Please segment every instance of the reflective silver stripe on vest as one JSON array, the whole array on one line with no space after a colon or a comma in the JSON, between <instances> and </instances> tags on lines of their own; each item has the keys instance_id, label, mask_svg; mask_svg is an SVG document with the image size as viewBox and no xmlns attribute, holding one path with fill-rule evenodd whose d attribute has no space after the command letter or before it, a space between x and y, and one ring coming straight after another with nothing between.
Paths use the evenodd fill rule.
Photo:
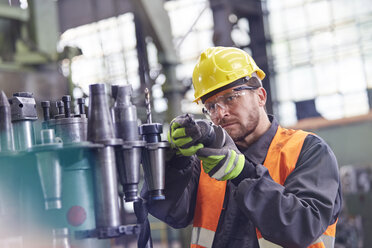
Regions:
<instances>
[{"instance_id":1,"label":"reflective silver stripe on vest","mask_svg":"<svg viewBox=\"0 0 372 248\"><path fill-rule=\"evenodd\" d=\"M192 231L191 242L193 244L199 245L201 246L208 247L206 248L212 247L214 237L215 233L214 231L211 231L207 229L199 227L193 227Z\"/></svg>"},{"instance_id":2,"label":"reflective silver stripe on vest","mask_svg":"<svg viewBox=\"0 0 372 248\"><path fill-rule=\"evenodd\" d=\"M334 248L335 238L332 237L324 234L314 242L310 245L318 244L316 243L323 242L326 248ZM259 240L258 238L259 247L262 248L280 248L282 247L278 245L264 239L265 238L260 238Z\"/></svg>"},{"instance_id":3,"label":"reflective silver stripe on vest","mask_svg":"<svg viewBox=\"0 0 372 248\"><path fill-rule=\"evenodd\" d=\"M334 248L335 241L335 237L329 236L324 234L320 237L324 244L326 248Z\"/></svg>"}]
</instances>

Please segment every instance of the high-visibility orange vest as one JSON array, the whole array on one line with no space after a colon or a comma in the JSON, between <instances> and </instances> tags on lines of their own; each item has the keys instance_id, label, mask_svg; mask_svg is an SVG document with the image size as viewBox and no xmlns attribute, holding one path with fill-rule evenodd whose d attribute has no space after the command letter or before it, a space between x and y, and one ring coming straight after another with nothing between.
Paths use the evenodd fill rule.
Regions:
<instances>
[{"instance_id":1,"label":"high-visibility orange vest","mask_svg":"<svg viewBox=\"0 0 372 248\"><path fill-rule=\"evenodd\" d=\"M226 181L218 181L212 178L201 169L197 197L193 226L191 244L191 248L208 247L212 247L213 242L222 209L225 196L226 185ZM288 175L294 170L305 139L309 133L299 130L295 130L285 129L279 126L277 131L271 143L265 160L264 165L269 171L271 177L276 182L283 185ZM308 248L333 248L334 244L336 228L336 222L328 227L321 237L311 244ZM257 236L260 248L275 248L280 246L264 239L257 229Z\"/></svg>"}]
</instances>

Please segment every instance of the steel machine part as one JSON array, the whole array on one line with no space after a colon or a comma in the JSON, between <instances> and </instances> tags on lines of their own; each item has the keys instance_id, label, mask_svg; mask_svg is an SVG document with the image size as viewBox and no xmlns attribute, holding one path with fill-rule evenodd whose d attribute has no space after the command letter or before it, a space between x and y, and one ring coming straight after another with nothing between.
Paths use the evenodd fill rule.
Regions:
<instances>
[{"instance_id":1,"label":"steel machine part","mask_svg":"<svg viewBox=\"0 0 372 248\"><path fill-rule=\"evenodd\" d=\"M0 146L0 150L1 152L14 151L15 147L14 148L14 143L13 128L11 120L11 110L10 105L8 101L8 99L3 91L1 91L0 94Z\"/></svg>"},{"instance_id":2,"label":"steel machine part","mask_svg":"<svg viewBox=\"0 0 372 248\"><path fill-rule=\"evenodd\" d=\"M79 106L80 114L74 115L71 111L71 97L68 95L63 96L61 101L57 101L56 106L58 109L58 113L53 120L50 117L49 109L50 105L49 101L45 101L41 103L43 110L44 120L43 124L43 128L51 128L55 129L56 135L62 139L64 144L72 144L84 141L87 141L87 131L88 121L85 115L84 108ZM77 102L81 102L84 104L84 99Z\"/></svg>"},{"instance_id":3,"label":"steel machine part","mask_svg":"<svg viewBox=\"0 0 372 248\"><path fill-rule=\"evenodd\" d=\"M32 93L26 92L20 92L13 94L13 97L9 99L9 101L11 108L11 113L14 133L15 145L16 150L25 150L31 148L35 143L34 128L33 123L37 118L36 103Z\"/></svg>"},{"instance_id":4,"label":"steel machine part","mask_svg":"<svg viewBox=\"0 0 372 248\"><path fill-rule=\"evenodd\" d=\"M0 192L0 217L14 220L14 228L10 228L12 235L18 235L19 225L25 232L19 237L32 241L32 229L40 227L50 230L50 243L48 247L74 247L89 248L110 246L109 239L117 236L138 234L142 223L121 225L117 179L121 180L126 201L138 201L139 165L142 158L142 149L147 147L150 162L152 158L151 144L147 144L145 140L154 141L163 144L157 135L153 136L144 128L147 137L144 141L139 134L136 108L131 101L132 88L128 86L118 87L115 94L116 101L113 109L115 126L111 119L104 84L90 85L89 122L85 113L85 98L76 99L78 112L74 114L70 96L66 95L54 105L49 101L41 102L44 117L39 137L35 142L33 121L37 120L36 103L31 93L19 92L8 100L4 93L0 91L0 156L2 171L1 189L5 189L6 196ZM164 167L160 169L154 168L155 173L163 174ZM14 195L14 201L7 198L9 191ZM3 200L14 203L3 205ZM160 124L154 124L157 131ZM156 161L152 164L163 164ZM8 206L18 206L12 209Z\"/></svg>"},{"instance_id":5,"label":"steel machine part","mask_svg":"<svg viewBox=\"0 0 372 248\"><path fill-rule=\"evenodd\" d=\"M105 198L107 188L112 191L116 186L111 185L112 179L103 180L103 184L109 184L109 187L104 187L96 195L96 189L101 187L101 179L98 179L98 187L94 179L94 175L100 175L104 178L107 178L105 169L109 163L109 175L112 170L112 166L110 162L101 163L97 158L101 158L105 162L107 156L96 155L102 151L96 148L105 148L106 146L102 144L97 144L87 141L88 124L88 120L85 113L85 98L80 98L76 100L78 113L74 114L72 109L70 96L64 95L61 100L56 102L57 113L52 119L50 116L49 102L42 102L44 117L43 128L51 128L55 130L56 134L63 142L63 147L57 150L63 174L62 181L62 205L61 212L64 217L58 216L57 222L68 228L68 230L74 234L70 241L71 246L75 246L84 248L89 247L109 247L109 241L102 239L118 236L119 231L121 235L124 231L129 232L129 228L116 227L117 223L121 223L113 216L114 221L109 219L112 217L102 214L105 206L112 207L117 197L113 197L116 193L107 192L111 195L110 205L106 205ZM96 173L97 165L102 166L102 172ZM119 143L117 140L107 140L108 143L113 142ZM104 140L101 137L96 140ZM113 150L111 148L102 150ZM99 198L98 194L104 197ZM97 237L103 240L96 240ZM113 213L117 212L114 208ZM114 216L118 214L111 214Z\"/></svg>"},{"instance_id":6,"label":"steel machine part","mask_svg":"<svg viewBox=\"0 0 372 248\"><path fill-rule=\"evenodd\" d=\"M145 92L145 98L147 110L147 123L140 126L140 133L145 141L147 142L146 147L143 151L142 156L143 160L142 163L146 181L148 185L149 192L149 196L151 200L161 200L165 199L164 193L165 179L165 151L169 146L168 142L161 141L162 124L158 123L152 123L151 107L150 102L150 94L148 89L146 87Z\"/></svg>"},{"instance_id":7,"label":"steel machine part","mask_svg":"<svg viewBox=\"0 0 372 248\"><path fill-rule=\"evenodd\" d=\"M45 208L46 210L55 209L60 209L62 206L61 196L62 194L62 170L59 159L58 154L53 148L57 148L62 146L60 139L56 137L53 129L42 129L41 132L41 145L35 145L32 150L36 152L37 162L37 166L42 188L44 198Z\"/></svg>"},{"instance_id":8,"label":"steel machine part","mask_svg":"<svg viewBox=\"0 0 372 248\"><path fill-rule=\"evenodd\" d=\"M139 170L141 161L141 156L142 148L146 145L145 141L140 140L137 121L137 112L136 108L131 101L132 89L131 85L126 85L122 86L112 86L112 93L115 97L115 102L111 112L116 133L116 137L123 139L123 147L116 147L116 160L121 184L122 184L126 202L138 201L138 186L140 178Z\"/></svg>"},{"instance_id":9,"label":"steel machine part","mask_svg":"<svg viewBox=\"0 0 372 248\"><path fill-rule=\"evenodd\" d=\"M122 144L122 140L115 138L114 128L109 109L107 96L104 84L94 84L90 86L90 91L88 131L88 141L102 145L102 147L94 149L92 160L95 195L95 204L96 230L98 238L108 238L115 237L120 235L119 226L121 225L120 220L116 167L115 152L114 153L115 146Z\"/></svg>"}]
</instances>

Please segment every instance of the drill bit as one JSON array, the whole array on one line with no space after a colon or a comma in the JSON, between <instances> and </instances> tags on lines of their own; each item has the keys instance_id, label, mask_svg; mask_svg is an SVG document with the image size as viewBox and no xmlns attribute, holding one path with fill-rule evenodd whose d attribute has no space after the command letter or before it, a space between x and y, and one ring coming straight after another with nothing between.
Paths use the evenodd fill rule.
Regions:
<instances>
[{"instance_id":1,"label":"drill bit","mask_svg":"<svg viewBox=\"0 0 372 248\"><path fill-rule=\"evenodd\" d=\"M148 88L145 88L145 101L146 107L147 119L147 123L152 123L151 105L150 102L150 93Z\"/></svg>"}]
</instances>

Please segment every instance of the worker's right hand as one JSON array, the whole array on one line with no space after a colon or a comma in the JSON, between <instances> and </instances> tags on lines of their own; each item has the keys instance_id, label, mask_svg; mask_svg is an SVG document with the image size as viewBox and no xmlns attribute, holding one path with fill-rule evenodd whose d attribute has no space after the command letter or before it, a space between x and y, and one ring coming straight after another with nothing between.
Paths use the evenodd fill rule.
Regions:
<instances>
[{"instance_id":1,"label":"worker's right hand","mask_svg":"<svg viewBox=\"0 0 372 248\"><path fill-rule=\"evenodd\" d=\"M220 148L214 148L206 147L199 150L196 154L198 158L202 161L202 165L205 172L209 174L209 176L221 181L231 180L239 176L243 169L245 165L245 157L239 150L232 139L224 129L226 137L225 144Z\"/></svg>"},{"instance_id":2,"label":"worker's right hand","mask_svg":"<svg viewBox=\"0 0 372 248\"><path fill-rule=\"evenodd\" d=\"M182 155L187 156L191 156L195 154L199 150L205 146L199 141L202 137L201 129L196 123L192 115L185 114L177 117L171 121L170 125L170 129L168 133L168 140L172 147L178 150Z\"/></svg>"}]
</instances>

